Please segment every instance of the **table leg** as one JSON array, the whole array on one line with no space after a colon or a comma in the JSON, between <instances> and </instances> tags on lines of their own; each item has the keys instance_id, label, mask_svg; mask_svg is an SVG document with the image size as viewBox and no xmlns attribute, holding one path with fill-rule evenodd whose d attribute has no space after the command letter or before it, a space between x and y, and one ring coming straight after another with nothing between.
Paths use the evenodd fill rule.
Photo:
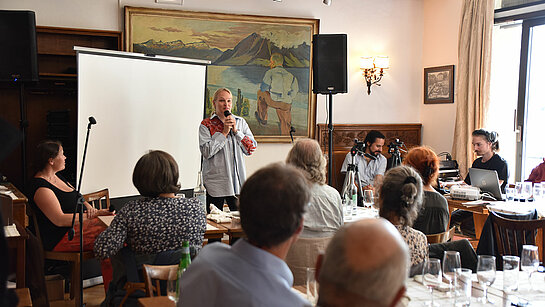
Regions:
<instances>
[{"instance_id":1,"label":"table leg","mask_svg":"<svg viewBox=\"0 0 545 307\"><path fill-rule=\"evenodd\" d=\"M25 288L26 282L25 282L26 252L25 250L26 246L26 240L22 239L20 239L17 243L17 256L16 279L16 287L19 288Z\"/></svg>"},{"instance_id":2,"label":"table leg","mask_svg":"<svg viewBox=\"0 0 545 307\"><path fill-rule=\"evenodd\" d=\"M488 216L489 215L477 213L473 213L474 226L475 230L476 238L479 239L481 235L484 224Z\"/></svg>"}]
</instances>

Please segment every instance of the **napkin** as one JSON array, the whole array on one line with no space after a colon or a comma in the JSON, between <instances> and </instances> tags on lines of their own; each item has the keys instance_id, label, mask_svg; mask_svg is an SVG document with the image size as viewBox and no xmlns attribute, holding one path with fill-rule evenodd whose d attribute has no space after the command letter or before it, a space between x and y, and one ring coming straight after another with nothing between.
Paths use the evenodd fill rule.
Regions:
<instances>
[{"instance_id":1,"label":"napkin","mask_svg":"<svg viewBox=\"0 0 545 307\"><path fill-rule=\"evenodd\" d=\"M440 282L442 283L436 288L435 289L442 292L448 292L450 288L449 284L444 282ZM423 284L422 277L424 276L420 275L415 275L413 278L415 281L421 284Z\"/></svg>"},{"instance_id":2,"label":"napkin","mask_svg":"<svg viewBox=\"0 0 545 307\"><path fill-rule=\"evenodd\" d=\"M210 205L210 214L207 215L207 218L217 223L228 223L232 221L230 214L224 212L218 209L215 205L211 204Z\"/></svg>"}]
</instances>

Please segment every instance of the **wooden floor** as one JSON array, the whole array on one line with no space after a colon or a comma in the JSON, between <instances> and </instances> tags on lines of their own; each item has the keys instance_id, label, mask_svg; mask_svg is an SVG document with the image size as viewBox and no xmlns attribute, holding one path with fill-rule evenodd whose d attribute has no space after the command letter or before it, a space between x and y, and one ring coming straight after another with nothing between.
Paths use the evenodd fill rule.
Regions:
<instances>
[{"instance_id":1,"label":"wooden floor","mask_svg":"<svg viewBox=\"0 0 545 307\"><path fill-rule=\"evenodd\" d=\"M105 293L103 283L95 286L84 289L84 302L86 305L86 307L95 307L100 306L101 302L105 299ZM50 307L74 307L74 302L69 300L69 294L66 294L66 301L54 301L50 302Z\"/></svg>"}]
</instances>

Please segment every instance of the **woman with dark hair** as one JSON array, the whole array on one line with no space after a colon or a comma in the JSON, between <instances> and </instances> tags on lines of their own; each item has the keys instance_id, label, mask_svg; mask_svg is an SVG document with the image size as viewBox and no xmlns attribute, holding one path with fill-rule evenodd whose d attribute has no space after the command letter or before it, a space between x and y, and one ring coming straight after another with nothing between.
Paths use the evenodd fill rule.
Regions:
<instances>
[{"instance_id":1,"label":"woman with dark hair","mask_svg":"<svg viewBox=\"0 0 545 307\"><path fill-rule=\"evenodd\" d=\"M379 215L392 223L397 228L407 244L409 248L411 264L412 268L418 268L424 261L428 255L427 240L425 235L421 232L412 228L414 222L421 207L423 196L423 186L421 176L411 167L402 165L391 169L386 173L381 187L379 193Z\"/></svg>"},{"instance_id":2,"label":"woman with dark hair","mask_svg":"<svg viewBox=\"0 0 545 307\"><path fill-rule=\"evenodd\" d=\"M415 147L408 152L404 159L403 164L410 166L417 170L422 178L423 184L424 196L422 206L414 223L413 228L422 232L427 235L445 232L448 228L449 224L449 213L447 200L432 187L437 185L437 179L439 172L439 160L434 151L426 147Z\"/></svg>"},{"instance_id":3,"label":"woman with dark hair","mask_svg":"<svg viewBox=\"0 0 545 307\"><path fill-rule=\"evenodd\" d=\"M190 245L196 248L201 248L206 227L206 220L203 206L197 198L186 199L174 195L181 189L178 183L179 175L178 166L173 157L166 152L155 150L143 155L137 162L133 172L133 183L143 198L128 202L118 213L108 228L96 240L94 250L96 255L103 259L116 255L126 244L134 254L153 254L180 249L183 241L189 241Z\"/></svg>"},{"instance_id":4,"label":"woman with dark hair","mask_svg":"<svg viewBox=\"0 0 545 307\"><path fill-rule=\"evenodd\" d=\"M79 251L79 236L75 236L72 241L68 241L68 231L71 225L76 202L80 196L71 184L57 173L65 168L65 162L66 158L61 143L56 141L43 141L36 147L34 167L36 172L30 183L31 187L29 193L30 205L36 217L44 249L50 251ZM92 250L95 238L106 228L96 217L100 215L109 215L114 214L105 209L99 210L84 202L86 213L83 217L83 250ZM76 216L75 223L76 233L79 233L79 218Z\"/></svg>"}]
</instances>

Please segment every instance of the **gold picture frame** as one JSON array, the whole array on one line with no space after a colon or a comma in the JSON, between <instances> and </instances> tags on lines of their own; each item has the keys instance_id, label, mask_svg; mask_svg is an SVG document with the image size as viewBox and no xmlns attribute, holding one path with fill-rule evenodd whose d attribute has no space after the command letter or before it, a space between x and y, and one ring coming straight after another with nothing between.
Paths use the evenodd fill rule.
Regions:
<instances>
[{"instance_id":1,"label":"gold picture frame","mask_svg":"<svg viewBox=\"0 0 545 307\"><path fill-rule=\"evenodd\" d=\"M210 115L212 108L211 97L217 88L226 87L233 91L233 113L246 119L258 142L273 143L290 142L290 129L295 128L294 137L315 137L316 94L312 93L312 36L318 34L319 20L315 19L231 14L129 7L125 7L125 46L127 51L209 60L213 63L207 68L207 78L205 104L206 116Z\"/></svg>"}]
</instances>

